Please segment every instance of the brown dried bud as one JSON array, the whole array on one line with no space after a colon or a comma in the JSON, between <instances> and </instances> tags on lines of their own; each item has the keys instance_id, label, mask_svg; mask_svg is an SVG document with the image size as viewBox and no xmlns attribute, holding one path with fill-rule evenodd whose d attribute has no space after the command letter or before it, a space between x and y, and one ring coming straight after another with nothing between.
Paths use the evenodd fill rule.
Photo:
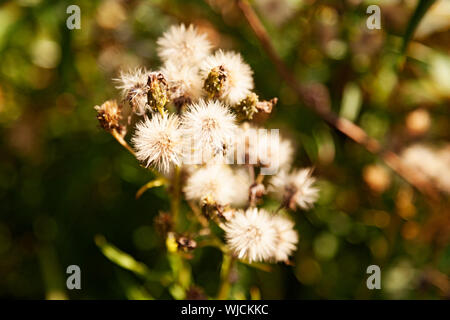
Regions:
<instances>
[{"instance_id":1,"label":"brown dried bud","mask_svg":"<svg viewBox=\"0 0 450 320\"><path fill-rule=\"evenodd\" d=\"M245 98L238 103L234 108L239 120L252 120L254 115L259 112L267 113L271 113L273 106L277 103L278 99L274 98L268 101L260 101L258 95L252 92Z\"/></svg>"},{"instance_id":2,"label":"brown dried bud","mask_svg":"<svg viewBox=\"0 0 450 320\"><path fill-rule=\"evenodd\" d=\"M209 195L202 200L202 214L206 217L210 219L217 217L221 219L226 219L225 215L225 211L226 212L230 209L228 205L223 205L216 203Z\"/></svg>"},{"instance_id":3,"label":"brown dried bud","mask_svg":"<svg viewBox=\"0 0 450 320\"><path fill-rule=\"evenodd\" d=\"M186 252L195 249L197 246L197 244L195 240L189 237L185 236L179 236L176 241L178 246L178 249L183 251Z\"/></svg>"},{"instance_id":4,"label":"brown dried bud","mask_svg":"<svg viewBox=\"0 0 450 320\"><path fill-rule=\"evenodd\" d=\"M160 212L158 216L155 217L154 222L155 228L158 233L163 237L165 238L168 233L173 230L173 223L172 216L168 213L164 212Z\"/></svg>"},{"instance_id":5,"label":"brown dried bud","mask_svg":"<svg viewBox=\"0 0 450 320\"><path fill-rule=\"evenodd\" d=\"M279 99L275 97L268 101L264 100L257 103L257 106L258 112L263 112L268 114L272 112L273 107L277 104L278 100Z\"/></svg>"},{"instance_id":6,"label":"brown dried bud","mask_svg":"<svg viewBox=\"0 0 450 320\"><path fill-rule=\"evenodd\" d=\"M122 106L117 104L116 100L109 100L105 102L100 106L96 106L94 107L97 112L97 118L102 128L109 132L116 130L120 135L124 136L126 131L125 126L121 125L120 122L122 119Z\"/></svg>"}]
</instances>

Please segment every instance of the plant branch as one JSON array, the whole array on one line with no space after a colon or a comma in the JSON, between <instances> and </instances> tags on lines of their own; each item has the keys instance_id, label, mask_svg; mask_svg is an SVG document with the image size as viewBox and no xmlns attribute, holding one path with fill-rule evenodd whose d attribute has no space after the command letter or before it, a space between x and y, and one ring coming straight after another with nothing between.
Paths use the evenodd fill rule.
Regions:
<instances>
[{"instance_id":1,"label":"plant branch","mask_svg":"<svg viewBox=\"0 0 450 320\"><path fill-rule=\"evenodd\" d=\"M134 151L131 147L126 141L120 133L115 129L114 128L111 132L112 136L124 147L134 156L135 156L135 152Z\"/></svg>"},{"instance_id":2,"label":"plant branch","mask_svg":"<svg viewBox=\"0 0 450 320\"><path fill-rule=\"evenodd\" d=\"M441 199L439 193L426 177L410 167L405 165L398 155L391 151L383 150L380 143L375 139L370 137L361 127L346 119L340 117L331 110L331 106L328 89L323 85L318 83L307 85L301 85L282 60L276 51L268 34L264 26L247 0L236 0L238 6L267 54L274 64L279 74L296 94L306 107L313 111L332 127L362 146L371 153L377 155L392 169L401 177L416 188L416 189L433 200Z\"/></svg>"}]
</instances>

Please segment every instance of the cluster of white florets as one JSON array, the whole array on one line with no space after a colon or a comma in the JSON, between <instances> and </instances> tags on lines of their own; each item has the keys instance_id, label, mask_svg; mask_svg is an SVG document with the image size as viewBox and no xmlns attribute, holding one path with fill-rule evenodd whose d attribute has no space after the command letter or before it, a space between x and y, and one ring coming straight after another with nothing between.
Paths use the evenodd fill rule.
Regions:
<instances>
[{"instance_id":1,"label":"cluster of white florets","mask_svg":"<svg viewBox=\"0 0 450 320\"><path fill-rule=\"evenodd\" d=\"M220 50L212 52L212 46L205 35L198 32L194 26L172 26L157 42L157 52L163 64L158 70L137 69L119 74L117 87L123 92L123 103L129 104L133 113L141 119L134 128L131 140L136 158L146 167L151 166L169 178L176 168L182 168L182 190L186 201L199 204L211 219L219 223L225 231L225 236L228 247L237 258L249 261L286 261L295 250L298 240L293 221L283 213L271 213L258 207L265 196L275 195L280 201L280 208L300 209L310 209L318 197L318 189L314 186L315 180L311 175L311 168L291 170L294 151L292 143L278 135L260 134L261 129L249 123L255 114L261 112L269 113L277 100L261 101L253 91L254 86L252 70L239 53ZM263 169L272 168L273 177L264 180ZM190 162L192 153L199 155L200 161ZM230 153L235 161L229 162Z\"/></svg>"}]
</instances>

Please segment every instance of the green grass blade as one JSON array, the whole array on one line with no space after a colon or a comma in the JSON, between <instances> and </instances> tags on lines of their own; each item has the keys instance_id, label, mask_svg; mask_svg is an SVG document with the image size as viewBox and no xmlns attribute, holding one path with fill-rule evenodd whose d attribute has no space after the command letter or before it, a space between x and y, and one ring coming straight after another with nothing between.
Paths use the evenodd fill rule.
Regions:
<instances>
[{"instance_id":1,"label":"green grass blade","mask_svg":"<svg viewBox=\"0 0 450 320\"><path fill-rule=\"evenodd\" d=\"M133 257L114 246L108 243L104 237L98 234L95 238L95 242L105 256L107 258L112 262L121 267L128 270L149 281L154 281L162 283L164 286L171 282L171 277L167 274L163 274L150 270L146 265L141 262L136 261Z\"/></svg>"},{"instance_id":2,"label":"green grass blade","mask_svg":"<svg viewBox=\"0 0 450 320\"><path fill-rule=\"evenodd\" d=\"M419 0L418 4L410 20L409 21L406 31L403 37L403 45L401 51L403 55L405 53L409 43L413 36L415 31L423 17L424 17L429 8L434 4L435 0Z\"/></svg>"}]
</instances>

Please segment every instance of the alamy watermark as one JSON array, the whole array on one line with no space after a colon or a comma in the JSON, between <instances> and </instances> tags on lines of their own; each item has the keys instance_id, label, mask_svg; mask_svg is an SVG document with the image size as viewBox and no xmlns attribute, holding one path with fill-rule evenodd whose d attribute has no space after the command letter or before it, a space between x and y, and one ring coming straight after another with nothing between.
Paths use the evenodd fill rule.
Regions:
<instances>
[{"instance_id":1,"label":"alamy watermark","mask_svg":"<svg viewBox=\"0 0 450 320\"><path fill-rule=\"evenodd\" d=\"M381 29L381 10L379 6L377 5L371 5L367 7L366 13L371 15L367 18L366 23L367 28L371 30L376 29Z\"/></svg>"},{"instance_id":2,"label":"alamy watermark","mask_svg":"<svg viewBox=\"0 0 450 320\"><path fill-rule=\"evenodd\" d=\"M367 267L366 273L371 275L367 278L366 285L369 290L377 289L381 289L381 271L379 266L377 265L371 265Z\"/></svg>"},{"instance_id":3,"label":"alamy watermark","mask_svg":"<svg viewBox=\"0 0 450 320\"><path fill-rule=\"evenodd\" d=\"M186 138L183 148L183 153L182 163L188 165L199 165L207 163L215 163L245 165L256 165L261 167L261 175L273 175L277 173L280 166L280 160L283 152L279 133L279 129L259 129L252 130L248 133L236 133L233 139L224 144L213 147L191 138Z\"/></svg>"},{"instance_id":4,"label":"alamy watermark","mask_svg":"<svg viewBox=\"0 0 450 320\"><path fill-rule=\"evenodd\" d=\"M71 15L66 19L66 25L68 29L72 30L77 29L81 29L81 10L79 6L77 5L71 5L67 7L66 12L66 13Z\"/></svg>"},{"instance_id":5,"label":"alamy watermark","mask_svg":"<svg viewBox=\"0 0 450 320\"><path fill-rule=\"evenodd\" d=\"M67 267L66 272L66 273L71 275L67 277L66 283L66 287L70 290L77 289L77 290L81 289L81 270L79 266L77 265L71 265Z\"/></svg>"}]
</instances>

